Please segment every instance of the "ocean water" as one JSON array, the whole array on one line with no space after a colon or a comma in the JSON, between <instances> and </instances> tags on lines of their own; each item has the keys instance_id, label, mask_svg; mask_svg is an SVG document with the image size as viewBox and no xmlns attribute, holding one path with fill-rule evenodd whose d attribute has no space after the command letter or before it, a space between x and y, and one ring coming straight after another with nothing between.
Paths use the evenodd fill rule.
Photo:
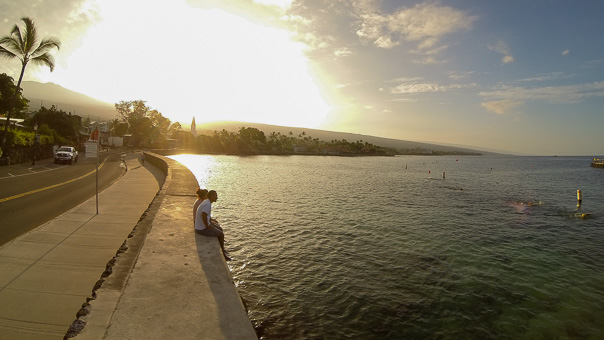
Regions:
<instances>
[{"instance_id":1,"label":"ocean water","mask_svg":"<svg viewBox=\"0 0 604 340\"><path fill-rule=\"evenodd\" d=\"M235 156L181 155L171 157L184 164L195 174L201 187L217 190L219 198L212 211L225 228L226 246L233 258L229 265L238 290L248 309L249 316L262 339L604 339L604 170L590 167L590 157L581 157L399 156L395 157ZM578 208L576 190L582 190L583 202Z\"/></svg>"}]
</instances>

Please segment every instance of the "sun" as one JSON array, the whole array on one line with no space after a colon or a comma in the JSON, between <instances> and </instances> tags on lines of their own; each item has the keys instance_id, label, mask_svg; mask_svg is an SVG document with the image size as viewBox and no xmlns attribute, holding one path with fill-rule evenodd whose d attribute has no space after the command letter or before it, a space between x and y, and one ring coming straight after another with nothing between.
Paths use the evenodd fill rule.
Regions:
<instances>
[{"instance_id":1,"label":"sun","mask_svg":"<svg viewBox=\"0 0 604 340\"><path fill-rule=\"evenodd\" d=\"M309 65L309 61L304 53L305 46L291 38L291 32L274 27L265 26L222 10L193 8L184 1L98 1L100 22L87 31L80 47L60 61L55 72L49 75L53 81L68 88L111 103L123 100L145 99L148 105L172 120L187 124L194 116L198 123L211 121L232 120L290 126L317 127L324 121L330 110Z\"/></svg>"}]
</instances>

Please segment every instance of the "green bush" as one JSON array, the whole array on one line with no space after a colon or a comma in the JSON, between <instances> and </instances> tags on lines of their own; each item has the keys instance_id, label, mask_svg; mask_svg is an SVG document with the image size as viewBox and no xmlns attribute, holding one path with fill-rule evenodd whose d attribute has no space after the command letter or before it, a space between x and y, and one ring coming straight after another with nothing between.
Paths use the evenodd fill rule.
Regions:
<instances>
[{"instance_id":1,"label":"green bush","mask_svg":"<svg viewBox=\"0 0 604 340\"><path fill-rule=\"evenodd\" d=\"M9 130L6 137L6 142L8 145L21 146L34 146L34 140L35 136L34 132L23 131L19 130ZM53 144L55 140L54 136L45 135L40 133L40 145Z\"/></svg>"},{"instance_id":2,"label":"green bush","mask_svg":"<svg viewBox=\"0 0 604 340\"><path fill-rule=\"evenodd\" d=\"M21 131L13 131L13 143L14 145L25 146L29 146L33 145L34 137L34 133Z\"/></svg>"}]
</instances>

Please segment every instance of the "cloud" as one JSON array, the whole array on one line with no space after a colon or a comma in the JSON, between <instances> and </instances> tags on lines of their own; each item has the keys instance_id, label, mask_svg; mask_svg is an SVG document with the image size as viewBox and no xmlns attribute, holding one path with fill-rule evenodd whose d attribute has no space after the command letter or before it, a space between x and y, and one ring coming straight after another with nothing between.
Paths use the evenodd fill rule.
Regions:
<instances>
[{"instance_id":1,"label":"cloud","mask_svg":"<svg viewBox=\"0 0 604 340\"><path fill-rule=\"evenodd\" d=\"M317 50L326 48L330 46L331 38L327 36L328 37L320 37L313 33L303 33L299 34L294 34L295 40L301 42L305 45L305 49L312 51L313 50Z\"/></svg>"},{"instance_id":2,"label":"cloud","mask_svg":"<svg viewBox=\"0 0 604 340\"><path fill-rule=\"evenodd\" d=\"M581 68L584 69L590 69L597 68L601 67L604 63L604 59L596 59L598 60L593 60L587 61L583 63Z\"/></svg>"},{"instance_id":3,"label":"cloud","mask_svg":"<svg viewBox=\"0 0 604 340\"><path fill-rule=\"evenodd\" d=\"M394 47L399 45L401 43L392 41L391 37L389 36L381 36L374 42L376 46L387 49L390 49Z\"/></svg>"},{"instance_id":4,"label":"cloud","mask_svg":"<svg viewBox=\"0 0 604 340\"><path fill-rule=\"evenodd\" d=\"M511 63L514 62L514 57L510 55L506 55L502 58L502 62L505 64Z\"/></svg>"},{"instance_id":5,"label":"cloud","mask_svg":"<svg viewBox=\"0 0 604 340\"><path fill-rule=\"evenodd\" d=\"M402 77L391 80L391 82L395 83L412 82L418 82L424 79L423 77Z\"/></svg>"},{"instance_id":6,"label":"cloud","mask_svg":"<svg viewBox=\"0 0 604 340\"><path fill-rule=\"evenodd\" d=\"M34 20L39 36L44 37L49 36L53 36L61 40L62 44L61 49L69 49L80 44L83 35L90 26L99 22L101 18L98 13L98 7L95 3L82 0L58 0L50 2L32 1L24 1L18 2L7 0L0 0L0 7L2 10L3 23L0 27L2 35L8 35L10 31L15 24L22 25L21 17L27 16Z\"/></svg>"},{"instance_id":7,"label":"cloud","mask_svg":"<svg viewBox=\"0 0 604 340\"><path fill-rule=\"evenodd\" d=\"M440 64L444 64L448 61L435 58L437 57L431 56L426 56L420 59L414 59L411 61L415 64L429 65Z\"/></svg>"},{"instance_id":8,"label":"cloud","mask_svg":"<svg viewBox=\"0 0 604 340\"><path fill-rule=\"evenodd\" d=\"M565 50L560 54L563 56L565 56L569 54L571 52L569 51L571 50L567 49Z\"/></svg>"},{"instance_id":9,"label":"cloud","mask_svg":"<svg viewBox=\"0 0 604 340\"><path fill-rule=\"evenodd\" d=\"M289 9L291 6L294 0L253 0L254 3L257 3L262 5L273 6L279 7L283 9Z\"/></svg>"},{"instance_id":10,"label":"cloud","mask_svg":"<svg viewBox=\"0 0 604 340\"><path fill-rule=\"evenodd\" d=\"M563 86L551 86L530 88L518 86L501 86L491 91L486 91L478 93L482 96L496 99L518 101L539 100L554 104L565 104L576 103L587 98L596 97L604 97L604 82L589 83Z\"/></svg>"},{"instance_id":11,"label":"cloud","mask_svg":"<svg viewBox=\"0 0 604 340\"><path fill-rule=\"evenodd\" d=\"M453 84L443 85L435 83L403 83L395 87L389 89L389 92L393 94L410 94L425 93L440 92L444 92L466 88L475 87L476 85L475 83L465 84Z\"/></svg>"},{"instance_id":12,"label":"cloud","mask_svg":"<svg viewBox=\"0 0 604 340\"><path fill-rule=\"evenodd\" d=\"M337 57L345 57L354 54L349 48L345 47L338 49L335 52L334 50L334 55Z\"/></svg>"},{"instance_id":13,"label":"cloud","mask_svg":"<svg viewBox=\"0 0 604 340\"><path fill-rule=\"evenodd\" d=\"M11 28L15 24L19 23L21 17L28 16L34 20L38 29L38 34L44 36L50 34L57 34L58 29L63 27L66 20L71 24L78 19L74 17L74 13L79 12L82 7L87 6L93 6L82 0L56 0L51 2L33 1L22 1L0 0L0 7L4 24L10 24ZM8 33L10 29L2 31ZM56 19L61 17L61 21Z\"/></svg>"},{"instance_id":14,"label":"cloud","mask_svg":"<svg viewBox=\"0 0 604 340\"><path fill-rule=\"evenodd\" d=\"M448 45L443 45L427 50L422 50L420 45L420 49L408 51L413 54L420 55L419 59L413 59L412 62L416 64L421 64L425 65L434 64L443 64L447 63L447 60L439 59L438 56L440 54L446 49L448 48Z\"/></svg>"},{"instance_id":15,"label":"cloud","mask_svg":"<svg viewBox=\"0 0 604 340\"><path fill-rule=\"evenodd\" d=\"M476 19L476 17L466 15L465 13L450 7L429 3L423 3L408 9L403 9L389 17L388 28L390 32L400 34L407 40L416 41L420 41L422 48L429 48L435 45L440 37L457 31L470 29L472 24Z\"/></svg>"},{"instance_id":16,"label":"cloud","mask_svg":"<svg viewBox=\"0 0 604 340\"><path fill-rule=\"evenodd\" d=\"M392 102L409 103L414 103L418 102L418 99L416 98L396 98L391 100Z\"/></svg>"},{"instance_id":17,"label":"cloud","mask_svg":"<svg viewBox=\"0 0 604 340\"><path fill-rule=\"evenodd\" d=\"M555 80L568 79L573 77L573 75L567 74L563 72L553 72L555 73L548 74L544 74L538 75L534 77L526 78L518 80L518 82L537 82L550 81Z\"/></svg>"},{"instance_id":18,"label":"cloud","mask_svg":"<svg viewBox=\"0 0 604 340\"><path fill-rule=\"evenodd\" d=\"M448 45L442 45L434 48L426 49L422 48L421 44L419 47L419 51L413 51L411 52L418 53L423 53L427 55L438 55L449 47Z\"/></svg>"},{"instance_id":19,"label":"cloud","mask_svg":"<svg viewBox=\"0 0 604 340\"><path fill-rule=\"evenodd\" d=\"M517 107L523 104L524 102L507 99L502 100L484 102L480 104L489 111L493 112L497 114L502 115L507 113Z\"/></svg>"},{"instance_id":20,"label":"cloud","mask_svg":"<svg viewBox=\"0 0 604 340\"><path fill-rule=\"evenodd\" d=\"M357 35L363 40L372 42L379 47L388 49L406 42L416 42L418 50L423 52L430 51L442 51L442 49L434 49L443 37L449 34L465 30L470 30L477 17L451 7L441 5L437 3L427 2L418 4L412 7L405 7L388 16L379 14L376 5L372 2L363 1L356 4L356 10L361 21Z\"/></svg>"},{"instance_id":21,"label":"cloud","mask_svg":"<svg viewBox=\"0 0 604 340\"><path fill-rule=\"evenodd\" d=\"M309 26L312 22L312 21L306 18L299 15L285 15L281 17L280 16L280 20L286 22L292 23L301 24L305 26Z\"/></svg>"},{"instance_id":22,"label":"cloud","mask_svg":"<svg viewBox=\"0 0 604 340\"><path fill-rule=\"evenodd\" d=\"M386 26L388 19L385 17L376 13L369 13L360 15L362 20L361 27L356 33L361 39L374 41L383 36L384 32L384 26Z\"/></svg>"},{"instance_id":23,"label":"cloud","mask_svg":"<svg viewBox=\"0 0 604 340\"><path fill-rule=\"evenodd\" d=\"M502 61L502 63L506 64L514 62L514 58L511 54L510 50L506 43L500 40L494 45L489 45L488 47L489 49L498 53L503 54Z\"/></svg>"},{"instance_id":24,"label":"cloud","mask_svg":"<svg viewBox=\"0 0 604 340\"><path fill-rule=\"evenodd\" d=\"M474 71L461 72L455 71L451 71L453 72L449 72L449 78L455 80L465 79L470 77L474 72Z\"/></svg>"}]
</instances>

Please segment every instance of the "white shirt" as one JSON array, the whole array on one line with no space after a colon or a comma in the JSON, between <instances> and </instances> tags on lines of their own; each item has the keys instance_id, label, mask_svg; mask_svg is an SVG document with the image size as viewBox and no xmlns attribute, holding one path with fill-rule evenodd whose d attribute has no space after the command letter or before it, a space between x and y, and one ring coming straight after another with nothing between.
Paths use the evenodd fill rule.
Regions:
<instances>
[{"instance_id":1,"label":"white shirt","mask_svg":"<svg viewBox=\"0 0 604 340\"><path fill-rule=\"evenodd\" d=\"M202 230L206 228L206 226L203 222L202 219L202 214L204 211L207 215L207 222L208 226L210 224L211 212L211 203L209 199L205 199L200 205L197 210L195 221L195 229L198 230Z\"/></svg>"}]
</instances>

